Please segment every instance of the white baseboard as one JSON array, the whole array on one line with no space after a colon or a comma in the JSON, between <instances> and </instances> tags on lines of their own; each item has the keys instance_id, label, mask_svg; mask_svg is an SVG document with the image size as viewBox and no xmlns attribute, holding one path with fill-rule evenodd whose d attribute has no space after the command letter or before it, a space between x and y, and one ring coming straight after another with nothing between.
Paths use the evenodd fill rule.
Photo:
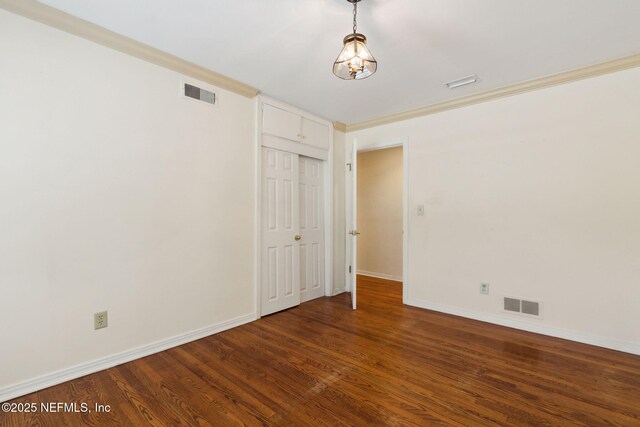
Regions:
<instances>
[{"instance_id":1,"label":"white baseboard","mask_svg":"<svg viewBox=\"0 0 640 427\"><path fill-rule=\"evenodd\" d=\"M402 276L391 275L382 273L371 272L367 271L358 270L356 274L360 275L377 278L385 279L389 280L402 282Z\"/></svg>"},{"instance_id":2,"label":"white baseboard","mask_svg":"<svg viewBox=\"0 0 640 427\"><path fill-rule=\"evenodd\" d=\"M60 370L5 387L0 388L0 403L49 387L134 360L221 332L257 320L257 315L253 313L210 326L202 328L176 336L139 347Z\"/></svg>"},{"instance_id":3,"label":"white baseboard","mask_svg":"<svg viewBox=\"0 0 640 427\"><path fill-rule=\"evenodd\" d=\"M535 333L578 342L633 354L640 355L640 343L624 341L605 337L587 334L555 327L541 324L535 324L513 319L506 319L501 317L443 305L413 298L408 298L404 303L408 305L440 312L486 322L499 325Z\"/></svg>"}]
</instances>

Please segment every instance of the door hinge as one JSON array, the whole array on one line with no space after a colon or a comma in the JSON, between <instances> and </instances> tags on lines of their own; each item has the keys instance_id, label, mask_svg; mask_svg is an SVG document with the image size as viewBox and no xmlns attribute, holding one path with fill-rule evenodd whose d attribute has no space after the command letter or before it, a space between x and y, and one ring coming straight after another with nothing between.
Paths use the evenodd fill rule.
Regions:
<instances>
[{"instance_id":1,"label":"door hinge","mask_svg":"<svg viewBox=\"0 0 640 427\"><path fill-rule=\"evenodd\" d=\"M349 273L353 272L352 271L352 267L350 264L349 269Z\"/></svg>"},{"instance_id":2,"label":"door hinge","mask_svg":"<svg viewBox=\"0 0 640 427\"><path fill-rule=\"evenodd\" d=\"M352 171L352 164L350 163L345 164L347 165L349 171Z\"/></svg>"}]
</instances>

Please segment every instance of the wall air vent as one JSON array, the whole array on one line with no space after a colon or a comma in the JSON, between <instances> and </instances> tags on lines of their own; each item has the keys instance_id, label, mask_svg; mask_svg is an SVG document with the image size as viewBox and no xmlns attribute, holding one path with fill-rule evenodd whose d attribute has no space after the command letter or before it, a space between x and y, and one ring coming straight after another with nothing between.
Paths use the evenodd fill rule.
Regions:
<instances>
[{"instance_id":1,"label":"wall air vent","mask_svg":"<svg viewBox=\"0 0 640 427\"><path fill-rule=\"evenodd\" d=\"M183 83L184 96L207 103L213 105L217 105L218 99L216 93L208 90L203 89L188 83Z\"/></svg>"},{"instance_id":2,"label":"wall air vent","mask_svg":"<svg viewBox=\"0 0 640 427\"><path fill-rule=\"evenodd\" d=\"M518 299L505 297L504 300L504 304L503 306L505 311L518 312L518 314L521 310L521 300Z\"/></svg>"},{"instance_id":3,"label":"wall air vent","mask_svg":"<svg viewBox=\"0 0 640 427\"><path fill-rule=\"evenodd\" d=\"M526 314L535 316L539 316L540 312L539 307L540 309L540 304L537 302L531 301L527 301L523 300L521 310L523 314Z\"/></svg>"},{"instance_id":4,"label":"wall air vent","mask_svg":"<svg viewBox=\"0 0 640 427\"><path fill-rule=\"evenodd\" d=\"M504 297L503 300L502 310L506 312L515 313L536 317L541 317L541 302L533 301L510 297Z\"/></svg>"}]
</instances>

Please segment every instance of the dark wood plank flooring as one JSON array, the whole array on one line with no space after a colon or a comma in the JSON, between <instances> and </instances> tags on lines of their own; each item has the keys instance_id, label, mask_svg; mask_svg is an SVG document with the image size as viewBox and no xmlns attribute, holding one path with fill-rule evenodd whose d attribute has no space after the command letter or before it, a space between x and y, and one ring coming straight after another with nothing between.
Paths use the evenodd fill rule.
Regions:
<instances>
[{"instance_id":1,"label":"dark wood plank flooring","mask_svg":"<svg viewBox=\"0 0 640 427\"><path fill-rule=\"evenodd\" d=\"M640 357L406 306L401 304L401 283L359 277L359 310L351 311L349 294L315 300L250 324L19 398L12 402L69 402L110 404L110 413L0 414L0 426L76 425L154 426L222 426L243 425L310 426L508 425L519 426L609 425L640 426Z\"/></svg>"}]
</instances>

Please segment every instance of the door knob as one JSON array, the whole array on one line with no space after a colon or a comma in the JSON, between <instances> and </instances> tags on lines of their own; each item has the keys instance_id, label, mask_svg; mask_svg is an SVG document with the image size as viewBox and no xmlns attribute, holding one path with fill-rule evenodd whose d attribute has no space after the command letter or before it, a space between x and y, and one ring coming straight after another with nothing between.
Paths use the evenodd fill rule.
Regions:
<instances>
[{"instance_id":1,"label":"door knob","mask_svg":"<svg viewBox=\"0 0 640 427\"><path fill-rule=\"evenodd\" d=\"M356 236L361 234L362 233L357 230L352 230L348 232L350 233L349 234L353 236Z\"/></svg>"},{"instance_id":2,"label":"door knob","mask_svg":"<svg viewBox=\"0 0 640 427\"><path fill-rule=\"evenodd\" d=\"M302 236L298 235L295 235L294 239L297 241L301 240Z\"/></svg>"}]
</instances>

